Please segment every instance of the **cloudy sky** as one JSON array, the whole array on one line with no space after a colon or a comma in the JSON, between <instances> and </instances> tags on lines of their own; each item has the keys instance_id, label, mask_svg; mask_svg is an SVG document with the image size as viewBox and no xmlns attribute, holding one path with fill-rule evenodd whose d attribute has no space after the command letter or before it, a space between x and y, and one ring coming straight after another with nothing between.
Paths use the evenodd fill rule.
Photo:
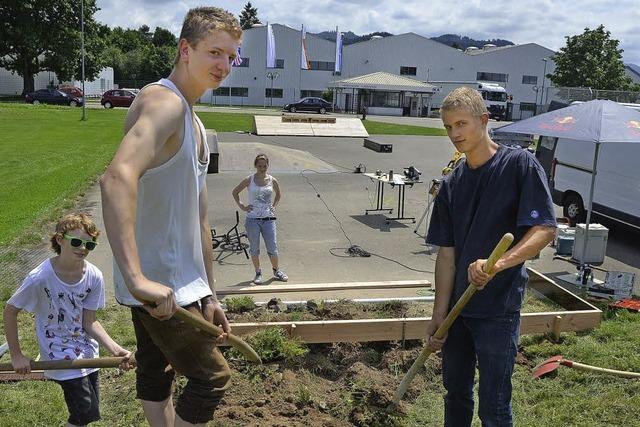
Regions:
<instances>
[{"instance_id":1,"label":"cloudy sky","mask_svg":"<svg viewBox=\"0 0 640 427\"><path fill-rule=\"evenodd\" d=\"M311 33L334 29L337 24L342 32L350 30L358 34L365 34L377 31L387 31L394 34L413 32L429 37L449 33L465 35L477 39L503 38L518 44L534 42L554 50L565 45L565 36L581 34L585 27L594 28L601 24L620 42L625 62L640 64L640 32L637 27L640 20L640 8L637 0L494 0L490 1L470 0L320 0L253 0L252 5L257 8L260 21L284 24L298 28L303 23ZM96 16L99 21L112 27L117 26L135 28L145 24L152 28L160 26L168 29L178 35L185 12L192 7L202 5L212 5L223 7L238 16L246 0L221 0L211 3L195 0L96 0L101 9Z\"/></svg>"}]
</instances>

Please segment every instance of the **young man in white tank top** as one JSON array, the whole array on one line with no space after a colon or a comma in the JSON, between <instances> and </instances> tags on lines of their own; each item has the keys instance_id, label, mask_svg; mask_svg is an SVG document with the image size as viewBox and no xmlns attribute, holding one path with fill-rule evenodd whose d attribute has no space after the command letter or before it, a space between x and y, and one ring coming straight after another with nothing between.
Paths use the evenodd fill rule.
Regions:
<instances>
[{"instance_id":1,"label":"young man in white tank top","mask_svg":"<svg viewBox=\"0 0 640 427\"><path fill-rule=\"evenodd\" d=\"M220 8L200 7L189 11L183 24L174 67L169 77L143 89L130 108L125 122L125 136L112 162L100 180L105 225L114 257L114 277L117 301L131 307L138 348L136 377L137 397L142 400L145 415L152 426L204 425L213 418L214 411L229 383L230 371L216 344L224 340L226 334L217 341L172 318L178 306L182 306L229 331L229 324L216 296L212 267L213 257L207 210L206 170L208 154L203 127L193 112L193 104L209 89L216 89L229 74L241 40L242 32L236 17ZM174 370L190 379L174 409L171 393Z\"/></svg>"}]
</instances>

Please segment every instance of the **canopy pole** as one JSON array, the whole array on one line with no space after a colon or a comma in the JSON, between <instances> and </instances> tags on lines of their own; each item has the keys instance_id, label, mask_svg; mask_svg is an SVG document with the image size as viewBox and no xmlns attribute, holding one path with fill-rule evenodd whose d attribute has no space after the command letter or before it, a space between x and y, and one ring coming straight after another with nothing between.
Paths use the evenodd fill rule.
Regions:
<instances>
[{"instance_id":1,"label":"canopy pole","mask_svg":"<svg viewBox=\"0 0 640 427\"><path fill-rule=\"evenodd\" d=\"M597 165L599 154L600 142L596 142L595 149L592 172L590 191L589 198L588 208L585 227L585 235L583 240L582 251L580 259L580 267L581 275L584 275L584 270L586 254L587 242L588 242L589 228L591 217L593 205L593 200L595 185L595 180L597 173Z\"/></svg>"}]
</instances>

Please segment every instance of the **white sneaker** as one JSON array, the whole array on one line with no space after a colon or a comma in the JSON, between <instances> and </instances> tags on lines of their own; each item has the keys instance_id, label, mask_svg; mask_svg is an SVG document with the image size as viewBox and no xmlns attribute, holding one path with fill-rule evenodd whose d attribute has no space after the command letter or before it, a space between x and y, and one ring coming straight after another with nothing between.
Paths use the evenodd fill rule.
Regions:
<instances>
[{"instance_id":1,"label":"white sneaker","mask_svg":"<svg viewBox=\"0 0 640 427\"><path fill-rule=\"evenodd\" d=\"M288 276L280 269L273 269L273 273L275 278L280 281L287 282L288 280Z\"/></svg>"},{"instance_id":2,"label":"white sneaker","mask_svg":"<svg viewBox=\"0 0 640 427\"><path fill-rule=\"evenodd\" d=\"M261 271L257 271L255 274L255 276L252 282L257 285L261 285L263 282L262 275Z\"/></svg>"}]
</instances>

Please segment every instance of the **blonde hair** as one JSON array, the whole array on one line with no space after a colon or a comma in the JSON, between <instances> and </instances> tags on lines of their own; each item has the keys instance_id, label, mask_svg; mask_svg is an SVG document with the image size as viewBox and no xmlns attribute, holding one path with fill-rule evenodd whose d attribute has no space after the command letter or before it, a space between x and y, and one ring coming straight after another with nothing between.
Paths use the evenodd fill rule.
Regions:
<instances>
[{"instance_id":1,"label":"blonde hair","mask_svg":"<svg viewBox=\"0 0 640 427\"><path fill-rule=\"evenodd\" d=\"M57 241L57 238L63 238L67 232L77 229L83 229L90 237L91 235L93 241L96 241L100 233L100 232L90 216L82 213L70 213L61 218L56 225L55 231L51 237L50 241L52 250L59 255L61 252L61 248Z\"/></svg>"},{"instance_id":2,"label":"blonde hair","mask_svg":"<svg viewBox=\"0 0 640 427\"><path fill-rule=\"evenodd\" d=\"M179 40L185 39L191 46L196 46L209 32L217 30L222 30L227 32L238 40L242 39L242 30L236 17L229 12L223 9L215 7L198 7L189 10L184 20ZM174 65L178 63L180 58L180 52L178 51L174 61Z\"/></svg>"},{"instance_id":3,"label":"blonde hair","mask_svg":"<svg viewBox=\"0 0 640 427\"><path fill-rule=\"evenodd\" d=\"M261 153L257 155L254 160L254 167L257 166L258 161L261 160L265 160L268 166L269 164L269 160L266 154Z\"/></svg>"},{"instance_id":4,"label":"blonde hair","mask_svg":"<svg viewBox=\"0 0 640 427\"><path fill-rule=\"evenodd\" d=\"M459 87L452 91L444 100L441 107L441 112L456 110L466 110L474 116L479 117L488 112L483 99L478 91L469 87Z\"/></svg>"}]
</instances>

